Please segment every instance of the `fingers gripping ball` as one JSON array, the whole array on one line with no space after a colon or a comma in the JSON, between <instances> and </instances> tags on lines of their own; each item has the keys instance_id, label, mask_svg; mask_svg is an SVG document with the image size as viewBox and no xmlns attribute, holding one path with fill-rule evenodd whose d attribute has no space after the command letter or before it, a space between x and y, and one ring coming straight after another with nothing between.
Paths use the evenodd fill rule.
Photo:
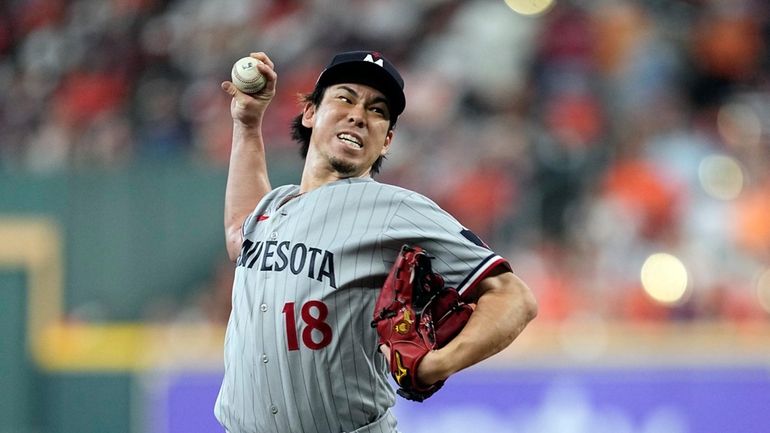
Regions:
<instances>
[{"instance_id":1,"label":"fingers gripping ball","mask_svg":"<svg viewBox=\"0 0 770 433\"><path fill-rule=\"evenodd\" d=\"M248 94L252 94L257 93L263 89L267 81L256 66L262 62L252 57L244 57L235 62L231 71L231 79L234 85L241 91Z\"/></svg>"},{"instance_id":2,"label":"fingers gripping ball","mask_svg":"<svg viewBox=\"0 0 770 433\"><path fill-rule=\"evenodd\" d=\"M394 264L377 299L372 326L377 328L380 344L388 347L390 355L389 364L391 373L399 386L398 394L407 399L421 401L429 397L442 387L443 381L433 384L421 384L416 376L418 366L428 352L442 347L458 334L464 326L472 311L471 307L461 301L455 289L450 287L445 287L443 278L431 270L431 258L421 247L404 245Z\"/></svg>"}]
</instances>

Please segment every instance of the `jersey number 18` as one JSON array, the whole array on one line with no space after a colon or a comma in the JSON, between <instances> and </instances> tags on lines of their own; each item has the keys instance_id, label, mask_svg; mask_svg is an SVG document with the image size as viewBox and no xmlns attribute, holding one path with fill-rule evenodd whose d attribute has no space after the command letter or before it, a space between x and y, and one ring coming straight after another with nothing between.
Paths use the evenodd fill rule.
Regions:
<instances>
[{"instance_id":1,"label":"jersey number 18","mask_svg":"<svg viewBox=\"0 0 770 433\"><path fill-rule=\"evenodd\" d=\"M326 304L318 300L310 300L303 304L300 309L300 316L305 325L302 329L302 341L305 346L313 350L319 350L329 345L332 339L332 330L329 324L324 321L328 315L328 308ZM299 350L295 306L295 302L288 302L284 305L283 312L285 316L285 320L288 350L292 351ZM313 332L315 329L321 335L321 339L317 343L313 338Z\"/></svg>"}]
</instances>

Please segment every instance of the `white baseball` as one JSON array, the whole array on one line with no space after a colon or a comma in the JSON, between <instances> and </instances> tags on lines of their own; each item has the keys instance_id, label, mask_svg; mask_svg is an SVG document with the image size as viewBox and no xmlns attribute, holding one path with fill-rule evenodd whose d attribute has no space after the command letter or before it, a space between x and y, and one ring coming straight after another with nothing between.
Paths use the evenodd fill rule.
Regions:
<instances>
[{"instance_id":1,"label":"white baseball","mask_svg":"<svg viewBox=\"0 0 770 433\"><path fill-rule=\"evenodd\" d=\"M261 61L252 57L244 57L235 62L231 71L231 78L234 85L241 91L248 94L253 94L258 92L264 88L266 81L265 77L261 74L257 68L258 64L262 63Z\"/></svg>"}]
</instances>

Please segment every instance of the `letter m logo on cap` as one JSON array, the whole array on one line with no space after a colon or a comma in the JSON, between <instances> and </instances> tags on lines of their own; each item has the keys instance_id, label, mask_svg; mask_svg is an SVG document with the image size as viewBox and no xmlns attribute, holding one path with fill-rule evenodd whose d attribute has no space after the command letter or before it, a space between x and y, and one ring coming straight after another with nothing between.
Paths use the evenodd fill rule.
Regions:
<instances>
[{"instance_id":1,"label":"letter m logo on cap","mask_svg":"<svg viewBox=\"0 0 770 433\"><path fill-rule=\"evenodd\" d=\"M375 52L368 54L367 55L364 59L364 61L371 62L376 64L382 67L384 66L384 62L379 53Z\"/></svg>"}]
</instances>

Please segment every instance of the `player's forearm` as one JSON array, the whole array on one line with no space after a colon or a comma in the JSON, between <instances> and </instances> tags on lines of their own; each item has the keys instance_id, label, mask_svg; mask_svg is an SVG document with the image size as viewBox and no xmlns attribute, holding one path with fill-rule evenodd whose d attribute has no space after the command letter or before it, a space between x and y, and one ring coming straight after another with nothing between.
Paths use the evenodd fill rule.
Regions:
<instances>
[{"instance_id":1,"label":"player's forearm","mask_svg":"<svg viewBox=\"0 0 770 433\"><path fill-rule=\"evenodd\" d=\"M537 304L529 288L517 277L511 273L506 273L494 278L500 278L479 299L475 310L462 332L445 347L430 354L423 361L427 365L420 365L419 373L421 380L428 384L444 379L461 370L480 362L501 351L510 345L537 313Z\"/></svg>"},{"instance_id":2,"label":"player's forearm","mask_svg":"<svg viewBox=\"0 0 770 433\"><path fill-rule=\"evenodd\" d=\"M252 212L259 201L270 189L270 185L267 173L265 150L260 126L245 126L236 121L233 127L233 139L225 194L224 221L228 254L231 260L235 260L239 253L241 241L241 227L246 217Z\"/></svg>"}]
</instances>

